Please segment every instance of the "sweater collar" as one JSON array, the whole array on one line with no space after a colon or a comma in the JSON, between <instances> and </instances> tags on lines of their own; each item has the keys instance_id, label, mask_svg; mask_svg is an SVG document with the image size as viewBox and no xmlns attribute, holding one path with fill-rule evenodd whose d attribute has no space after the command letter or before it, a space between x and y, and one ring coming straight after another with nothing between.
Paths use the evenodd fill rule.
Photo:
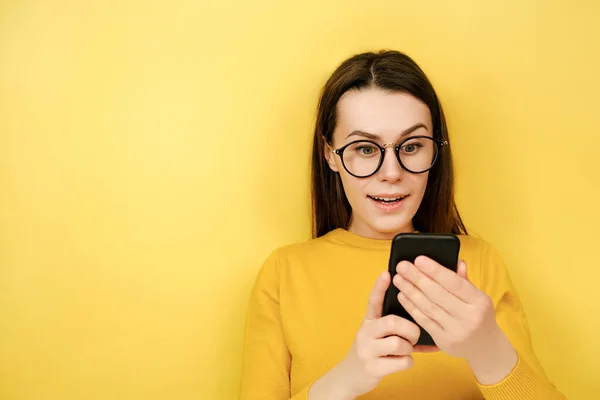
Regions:
<instances>
[{"instance_id":1,"label":"sweater collar","mask_svg":"<svg viewBox=\"0 0 600 400\"><path fill-rule=\"evenodd\" d=\"M360 236L342 228L337 228L324 235L324 238L336 243L354 247L372 250L384 250L388 251L391 249L392 239L376 239Z\"/></svg>"}]
</instances>

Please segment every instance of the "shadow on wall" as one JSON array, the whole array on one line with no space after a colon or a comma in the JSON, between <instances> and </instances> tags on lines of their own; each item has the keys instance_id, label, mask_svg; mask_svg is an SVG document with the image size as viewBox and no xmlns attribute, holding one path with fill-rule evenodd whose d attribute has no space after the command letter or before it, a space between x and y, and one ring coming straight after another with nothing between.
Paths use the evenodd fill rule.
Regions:
<instances>
[{"instance_id":1,"label":"shadow on wall","mask_svg":"<svg viewBox=\"0 0 600 400\"><path fill-rule=\"evenodd\" d=\"M509 270L514 285L521 298L530 326L537 327L531 333L534 346L538 348L541 335L550 333L557 349L572 340L572 334L569 325L558 321L570 321L565 307L561 307L550 280L540 280L535 271L527 266L541 262L534 255L544 250L532 247L530 239L534 233L536 218L532 213L532 203L523 194L531 191L530 183L535 181L537 170L526 168L531 161L530 149L535 149L538 138L533 134L535 127L529 126L532 117L525 115L527 107L520 105L508 83L500 83L492 78L481 75L472 75L469 83L461 88L461 93L454 95L459 105L472 104L476 107L455 109L446 106L457 169L458 203L470 234L484 239L498 248ZM561 356L564 363L576 365L575 354L584 354L584 349L573 343L572 351ZM549 376L559 389L566 392L554 376ZM490 209L489 204L503 204L501 208ZM511 124L517 119L524 124L516 127ZM591 381L591 376L587 379L571 377L572 380ZM548 362L539 359L548 372ZM544 337L546 348L549 340ZM542 353L550 354L551 348ZM505 227L501 231L496 227Z\"/></svg>"},{"instance_id":2,"label":"shadow on wall","mask_svg":"<svg viewBox=\"0 0 600 400\"><path fill-rule=\"evenodd\" d=\"M314 116L320 88L324 81L308 74L298 79L290 79L285 91L281 91L269 107L270 118L269 119L267 143L256 143L255 153L260 154L260 176L256 177L258 190L254 192L254 199L260 222L267 227L268 236L262 241L279 245L310 239L310 177L311 165L310 161L314 126Z\"/></svg>"}]
</instances>

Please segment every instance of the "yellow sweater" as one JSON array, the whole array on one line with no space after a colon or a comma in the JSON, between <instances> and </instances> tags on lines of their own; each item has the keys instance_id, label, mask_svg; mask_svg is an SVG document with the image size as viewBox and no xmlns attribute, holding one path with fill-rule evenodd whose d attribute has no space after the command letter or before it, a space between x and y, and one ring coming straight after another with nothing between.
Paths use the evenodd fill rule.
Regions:
<instances>
[{"instance_id":1,"label":"yellow sweater","mask_svg":"<svg viewBox=\"0 0 600 400\"><path fill-rule=\"evenodd\" d=\"M269 256L260 271L251 294L247 318L241 388L241 400L306 400L311 385L343 359L349 350L365 314L368 296L379 274L387 268L391 240L378 240L361 237L341 228L319 238L278 249ZM374 391L359 397L364 400L391 399L538 399L542 400L565 399L548 380L533 351L526 319L502 259L492 246L482 240L468 236L460 236L461 246L460 258L466 260L469 280L493 299L498 323L520 356L517 366L503 381L491 386L480 385L464 360L441 353L413 353L414 368L385 377Z\"/></svg>"}]
</instances>

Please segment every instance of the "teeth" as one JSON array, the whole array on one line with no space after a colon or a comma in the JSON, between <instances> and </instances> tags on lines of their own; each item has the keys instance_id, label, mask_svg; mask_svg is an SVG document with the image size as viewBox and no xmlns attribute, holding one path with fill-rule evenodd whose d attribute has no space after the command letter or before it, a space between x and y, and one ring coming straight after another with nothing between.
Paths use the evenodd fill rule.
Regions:
<instances>
[{"instance_id":1,"label":"teeth","mask_svg":"<svg viewBox=\"0 0 600 400\"><path fill-rule=\"evenodd\" d=\"M405 196L398 197L394 198L383 198L372 196L372 198L373 198L380 201L388 202L392 202L397 201L404 198Z\"/></svg>"}]
</instances>

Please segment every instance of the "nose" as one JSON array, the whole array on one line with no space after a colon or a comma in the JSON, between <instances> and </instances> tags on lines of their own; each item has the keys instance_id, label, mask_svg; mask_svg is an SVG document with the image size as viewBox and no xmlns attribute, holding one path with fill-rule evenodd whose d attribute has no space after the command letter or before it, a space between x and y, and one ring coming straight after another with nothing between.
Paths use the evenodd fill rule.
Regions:
<instances>
[{"instance_id":1,"label":"nose","mask_svg":"<svg viewBox=\"0 0 600 400\"><path fill-rule=\"evenodd\" d=\"M394 147L389 147L391 148L387 148L383 156L384 158L380 169L378 172L378 176L382 181L386 181L395 182L401 180L406 171L403 169L394 153Z\"/></svg>"}]
</instances>

